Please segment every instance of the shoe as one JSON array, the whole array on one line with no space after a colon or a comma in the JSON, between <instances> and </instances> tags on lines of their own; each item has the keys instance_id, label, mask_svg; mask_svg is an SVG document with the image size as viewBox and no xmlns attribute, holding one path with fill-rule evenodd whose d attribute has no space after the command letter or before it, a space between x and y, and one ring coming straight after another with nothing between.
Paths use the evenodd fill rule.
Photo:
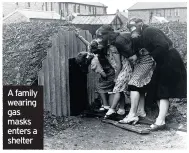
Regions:
<instances>
[{"instance_id":1,"label":"shoe","mask_svg":"<svg viewBox=\"0 0 189 153\"><path fill-rule=\"evenodd\" d=\"M146 117L146 113L144 112L137 112L137 116L140 117L145 118Z\"/></svg>"},{"instance_id":2,"label":"shoe","mask_svg":"<svg viewBox=\"0 0 189 153\"><path fill-rule=\"evenodd\" d=\"M164 130L166 128L166 124L161 125L153 124L150 126L150 130L153 131Z\"/></svg>"},{"instance_id":3,"label":"shoe","mask_svg":"<svg viewBox=\"0 0 189 153\"><path fill-rule=\"evenodd\" d=\"M110 108L104 117L104 119L106 119L110 118L116 114L114 109Z\"/></svg>"},{"instance_id":4,"label":"shoe","mask_svg":"<svg viewBox=\"0 0 189 153\"><path fill-rule=\"evenodd\" d=\"M117 112L117 114L122 115L126 114L125 113L125 109L121 109L119 108Z\"/></svg>"},{"instance_id":5,"label":"shoe","mask_svg":"<svg viewBox=\"0 0 189 153\"><path fill-rule=\"evenodd\" d=\"M109 110L110 106L103 106L103 104L99 110L100 111L104 111Z\"/></svg>"},{"instance_id":6,"label":"shoe","mask_svg":"<svg viewBox=\"0 0 189 153\"><path fill-rule=\"evenodd\" d=\"M119 123L124 124L131 124L135 125L139 120L139 117L138 116L134 116L132 117L126 116L124 119L119 121Z\"/></svg>"}]
</instances>

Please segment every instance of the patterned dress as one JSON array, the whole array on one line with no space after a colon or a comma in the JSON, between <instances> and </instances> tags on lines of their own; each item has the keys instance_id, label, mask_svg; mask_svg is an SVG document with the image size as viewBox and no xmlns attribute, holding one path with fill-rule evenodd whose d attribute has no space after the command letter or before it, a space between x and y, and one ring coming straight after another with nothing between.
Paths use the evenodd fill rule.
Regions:
<instances>
[{"instance_id":1,"label":"patterned dress","mask_svg":"<svg viewBox=\"0 0 189 153\"><path fill-rule=\"evenodd\" d=\"M151 56L150 56L146 50L141 50L138 54L138 58L134 66L134 70L131 79L128 84L129 88L129 90L134 91L141 91L145 92L147 86L150 82L152 77L155 66L155 62Z\"/></svg>"},{"instance_id":2,"label":"patterned dress","mask_svg":"<svg viewBox=\"0 0 189 153\"><path fill-rule=\"evenodd\" d=\"M128 87L128 83L131 78L132 73L132 69L130 64L126 57L121 56L122 69L121 69L120 73L119 73L112 92L115 93L122 92L126 92ZM116 71L116 65L114 57L114 54L119 54L119 53L116 48L115 46L111 45L110 46L108 50L107 57L110 63L114 68Z\"/></svg>"}]
</instances>

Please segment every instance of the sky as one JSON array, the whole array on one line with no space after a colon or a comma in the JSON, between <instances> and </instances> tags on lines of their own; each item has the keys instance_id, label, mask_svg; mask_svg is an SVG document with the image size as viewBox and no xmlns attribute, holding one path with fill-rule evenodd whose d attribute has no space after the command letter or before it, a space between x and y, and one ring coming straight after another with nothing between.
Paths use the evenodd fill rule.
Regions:
<instances>
[{"instance_id":1,"label":"sky","mask_svg":"<svg viewBox=\"0 0 189 153\"><path fill-rule=\"evenodd\" d=\"M61 0L55 0L53 1L56 2L69 2L69 1L72 2L100 2L107 6L108 6L107 11L108 14L112 14L116 13L116 10L119 9L121 11L126 10L127 12L127 9L133 5L138 2L187 2L187 0L166 0L168 1L162 0L152 0L148 1L142 0L67 0L67 1ZM39 2L37 1L50 2L54 0L29 0L28 0L29 3L30 2ZM27 2L28 1L21 0L5 0L7 1L6 2L10 1L11 2ZM4 0L2 0L4 1L6 1Z\"/></svg>"},{"instance_id":2,"label":"sky","mask_svg":"<svg viewBox=\"0 0 189 153\"><path fill-rule=\"evenodd\" d=\"M107 12L109 14L116 13L116 11L118 8L120 12L121 11L126 10L127 12L127 9L133 5L138 2L187 2L187 0L172 0L168 1L170 0L164 1L166 0L162 1L164 0L153 0L149 1L141 0L73 0L71 1L80 2L100 2L106 5L107 7L108 5Z\"/></svg>"}]
</instances>

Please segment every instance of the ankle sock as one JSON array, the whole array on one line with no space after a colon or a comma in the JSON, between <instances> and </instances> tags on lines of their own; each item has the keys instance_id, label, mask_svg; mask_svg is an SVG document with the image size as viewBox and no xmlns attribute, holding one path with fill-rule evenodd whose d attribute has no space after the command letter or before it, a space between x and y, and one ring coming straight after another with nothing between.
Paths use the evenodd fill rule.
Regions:
<instances>
[{"instance_id":1,"label":"ankle sock","mask_svg":"<svg viewBox=\"0 0 189 153\"><path fill-rule=\"evenodd\" d=\"M106 115L110 115L114 113L115 113L115 109L110 108L106 114Z\"/></svg>"},{"instance_id":2,"label":"ankle sock","mask_svg":"<svg viewBox=\"0 0 189 153\"><path fill-rule=\"evenodd\" d=\"M109 106L104 106L105 109L109 109L111 107Z\"/></svg>"},{"instance_id":3,"label":"ankle sock","mask_svg":"<svg viewBox=\"0 0 189 153\"><path fill-rule=\"evenodd\" d=\"M123 109L119 108L117 112L117 114L122 115L126 114L125 113L125 109Z\"/></svg>"}]
</instances>

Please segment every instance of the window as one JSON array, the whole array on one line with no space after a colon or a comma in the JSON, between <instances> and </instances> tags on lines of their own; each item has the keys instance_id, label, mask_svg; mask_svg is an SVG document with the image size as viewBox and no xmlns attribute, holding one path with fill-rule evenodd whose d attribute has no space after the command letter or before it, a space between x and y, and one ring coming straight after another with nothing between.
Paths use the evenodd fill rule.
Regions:
<instances>
[{"instance_id":1,"label":"window","mask_svg":"<svg viewBox=\"0 0 189 153\"><path fill-rule=\"evenodd\" d=\"M78 5L77 10L78 13L80 13L80 5Z\"/></svg>"},{"instance_id":2,"label":"window","mask_svg":"<svg viewBox=\"0 0 189 153\"><path fill-rule=\"evenodd\" d=\"M167 16L171 16L171 9L168 9L167 12Z\"/></svg>"},{"instance_id":3,"label":"window","mask_svg":"<svg viewBox=\"0 0 189 153\"><path fill-rule=\"evenodd\" d=\"M48 11L47 2L45 2L45 10Z\"/></svg>"},{"instance_id":4,"label":"window","mask_svg":"<svg viewBox=\"0 0 189 153\"><path fill-rule=\"evenodd\" d=\"M16 6L18 6L18 2L16 2Z\"/></svg>"},{"instance_id":5,"label":"window","mask_svg":"<svg viewBox=\"0 0 189 153\"><path fill-rule=\"evenodd\" d=\"M93 7L93 14L95 14L95 7Z\"/></svg>"},{"instance_id":6,"label":"window","mask_svg":"<svg viewBox=\"0 0 189 153\"><path fill-rule=\"evenodd\" d=\"M74 13L76 13L76 5L75 3L73 10L74 8Z\"/></svg>"},{"instance_id":7,"label":"window","mask_svg":"<svg viewBox=\"0 0 189 153\"><path fill-rule=\"evenodd\" d=\"M106 9L105 7L103 13L106 14L107 14Z\"/></svg>"},{"instance_id":8,"label":"window","mask_svg":"<svg viewBox=\"0 0 189 153\"><path fill-rule=\"evenodd\" d=\"M51 6L51 11L53 11L53 2L50 2Z\"/></svg>"},{"instance_id":9,"label":"window","mask_svg":"<svg viewBox=\"0 0 189 153\"><path fill-rule=\"evenodd\" d=\"M27 3L27 4L30 9L30 2Z\"/></svg>"},{"instance_id":10,"label":"window","mask_svg":"<svg viewBox=\"0 0 189 153\"><path fill-rule=\"evenodd\" d=\"M161 10L156 10L156 16L161 16Z\"/></svg>"},{"instance_id":11,"label":"window","mask_svg":"<svg viewBox=\"0 0 189 153\"><path fill-rule=\"evenodd\" d=\"M91 14L91 6L89 6L89 11Z\"/></svg>"},{"instance_id":12,"label":"window","mask_svg":"<svg viewBox=\"0 0 189 153\"><path fill-rule=\"evenodd\" d=\"M179 16L179 9L174 9L175 16Z\"/></svg>"}]
</instances>

